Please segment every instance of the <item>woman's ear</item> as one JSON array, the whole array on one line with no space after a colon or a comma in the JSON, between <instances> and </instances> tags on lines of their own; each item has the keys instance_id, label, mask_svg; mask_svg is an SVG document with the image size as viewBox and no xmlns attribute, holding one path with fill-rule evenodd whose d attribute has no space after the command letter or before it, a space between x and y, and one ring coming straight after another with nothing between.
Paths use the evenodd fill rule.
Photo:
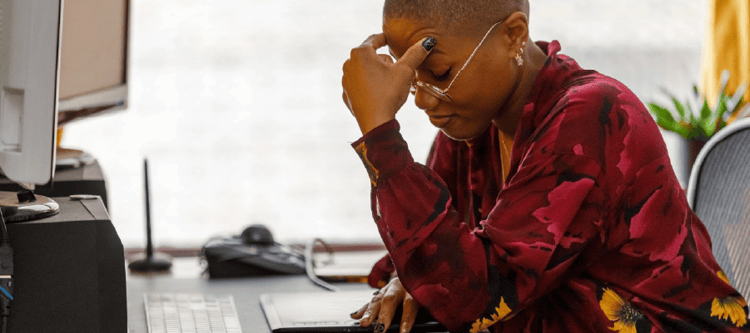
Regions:
<instances>
[{"instance_id":1,"label":"woman's ear","mask_svg":"<svg viewBox=\"0 0 750 333\"><path fill-rule=\"evenodd\" d=\"M528 16L522 12L514 12L505 20L504 25L506 28L507 45L511 53L514 49L516 51L524 47L525 43L529 39L528 22Z\"/></svg>"}]
</instances>

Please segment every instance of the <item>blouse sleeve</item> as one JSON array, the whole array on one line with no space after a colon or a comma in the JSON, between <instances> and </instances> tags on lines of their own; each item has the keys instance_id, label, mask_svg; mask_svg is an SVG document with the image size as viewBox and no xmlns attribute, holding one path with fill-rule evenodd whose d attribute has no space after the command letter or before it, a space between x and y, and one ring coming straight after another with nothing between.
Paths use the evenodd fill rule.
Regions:
<instances>
[{"instance_id":1,"label":"blouse sleeve","mask_svg":"<svg viewBox=\"0 0 750 333\"><path fill-rule=\"evenodd\" d=\"M575 154L544 154L532 159L525 159L508 185L498 196L496 205L485 220L475 229L470 228L452 206L452 197L444 181L430 169L414 161L399 131L398 121L393 120L375 129L353 144L369 173L372 186L371 205L373 217L402 283L411 295L451 332L468 331L477 332L513 315L560 284L574 270L583 268L580 257L588 255L586 249L593 243L602 243L599 238L602 220L599 209L604 198L597 184L601 168L591 158Z\"/></svg>"}]
</instances>

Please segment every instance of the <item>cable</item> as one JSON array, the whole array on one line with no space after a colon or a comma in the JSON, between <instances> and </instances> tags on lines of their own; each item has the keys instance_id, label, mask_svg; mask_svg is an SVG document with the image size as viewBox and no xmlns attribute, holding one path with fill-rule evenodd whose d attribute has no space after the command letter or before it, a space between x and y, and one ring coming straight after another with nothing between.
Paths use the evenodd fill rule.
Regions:
<instances>
[{"instance_id":1,"label":"cable","mask_svg":"<svg viewBox=\"0 0 750 333\"><path fill-rule=\"evenodd\" d=\"M322 244L326 249L329 254L332 254L332 251L328 245L319 238L314 238L309 241L305 249L305 270L308 277L312 282L328 290L335 292L339 291L339 289L318 278L314 273L313 252L314 245L318 243Z\"/></svg>"}]
</instances>

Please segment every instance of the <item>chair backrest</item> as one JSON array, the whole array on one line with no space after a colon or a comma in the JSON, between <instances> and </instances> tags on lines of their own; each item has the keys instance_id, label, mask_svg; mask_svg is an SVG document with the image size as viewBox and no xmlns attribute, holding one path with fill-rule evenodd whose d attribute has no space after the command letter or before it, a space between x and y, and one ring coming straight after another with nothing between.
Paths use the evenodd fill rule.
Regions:
<instances>
[{"instance_id":1,"label":"chair backrest","mask_svg":"<svg viewBox=\"0 0 750 333\"><path fill-rule=\"evenodd\" d=\"M745 118L734 122L717 133L709 140L699 154L692 169L688 185L688 202L706 227L712 240L712 250L719 264L727 275L730 281L746 299L750 296L750 118Z\"/></svg>"}]
</instances>

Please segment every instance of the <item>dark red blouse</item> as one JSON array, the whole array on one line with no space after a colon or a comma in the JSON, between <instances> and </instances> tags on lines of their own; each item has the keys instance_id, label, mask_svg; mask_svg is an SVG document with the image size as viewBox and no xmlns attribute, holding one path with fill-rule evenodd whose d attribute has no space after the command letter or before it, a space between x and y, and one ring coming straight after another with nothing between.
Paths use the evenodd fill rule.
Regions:
<instances>
[{"instance_id":1,"label":"dark red blouse","mask_svg":"<svg viewBox=\"0 0 750 333\"><path fill-rule=\"evenodd\" d=\"M436 137L426 166L414 162L395 120L381 125L353 144L368 170L372 184L372 213L392 262L384 259L374 267L370 282L375 286L395 268L403 285L416 300L452 332L477 332L487 328L495 332L748 332L746 302L727 281L711 252L711 243L705 228L691 209L673 171L663 139L653 119L635 95L620 82L593 71L581 69L573 59L559 54L559 43L537 43L549 55L524 108L512 149L511 169L506 183L502 183L502 167L497 129L492 125L482 136L466 142L453 141L441 133Z\"/></svg>"}]
</instances>

